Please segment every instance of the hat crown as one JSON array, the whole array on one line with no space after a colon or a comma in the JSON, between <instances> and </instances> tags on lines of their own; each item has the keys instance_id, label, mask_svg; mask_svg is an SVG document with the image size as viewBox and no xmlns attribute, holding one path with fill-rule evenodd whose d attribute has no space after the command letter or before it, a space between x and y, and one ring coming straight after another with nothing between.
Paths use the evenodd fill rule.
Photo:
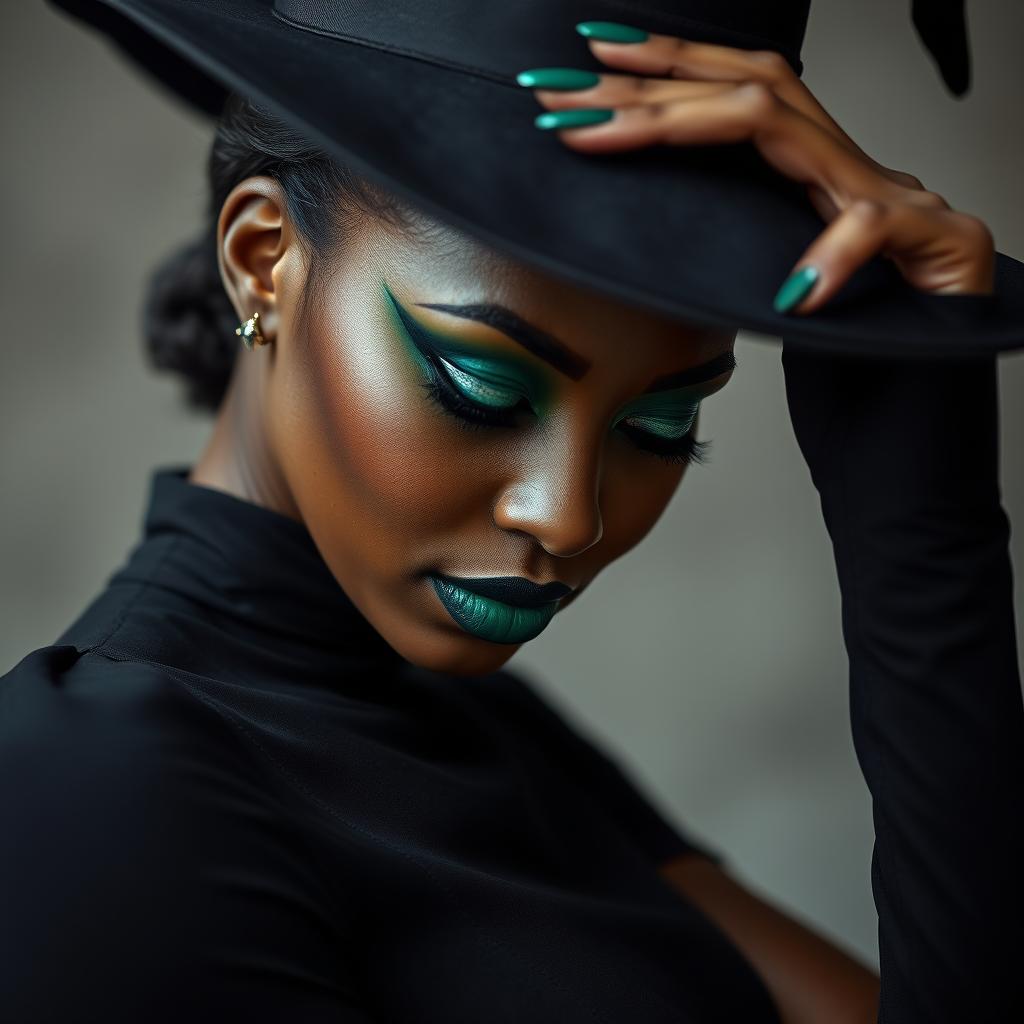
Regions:
<instances>
[{"instance_id":1,"label":"hat crown","mask_svg":"<svg viewBox=\"0 0 1024 1024\"><path fill-rule=\"evenodd\" d=\"M501 4L467 0L390 0L385 5L369 0L274 0L274 15L296 28L348 41L370 45L515 85L515 74L526 68L567 64L606 70L589 52L583 38L572 29L580 21L617 21L653 32L747 49L772 49L781 53L799 75L803 70L800 55L811 0L649 0L635 3L622 0L512 0Z\"/></svg>"}]
</instances>

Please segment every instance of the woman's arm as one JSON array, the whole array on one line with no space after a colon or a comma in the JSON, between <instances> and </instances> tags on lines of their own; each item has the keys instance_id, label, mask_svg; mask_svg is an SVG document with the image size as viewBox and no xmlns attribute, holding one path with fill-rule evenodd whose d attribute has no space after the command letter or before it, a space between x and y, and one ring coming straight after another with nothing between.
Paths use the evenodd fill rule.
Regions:
<instances>
[{"instance_id":1,"label":"woman's arm","mask_svg":"<svg viewBox=\"0 0 1024 1024\"><path fill-rule=\"evenodd\" d=\"M771 991L785 1024L930 1024L1005 1021L1008 1007L1021 1007L1018 970L1024 915L1019 873L1024 860L1024 713L1018 672L1007 520L999 497L996 365L992 358L943 364L845 359L785 350L783 358L793 426L819 492L834 549L842 597L843 630L849 656L852 728L857 756L872 794L876 839L871 869L878 920L882 977L743 886L720 867L700 856L679 856L658 869L671 885L710 916L747 956Z\"/></svg>"},{"instance_id":2,"label":"woman's arm","mask_svg":"<svg viewBox=\"0 0 1024 1024\"><path fill-rule=\"evenodd\" d=\"M872 969L775 905L757 895L721 867L703 856L686 854L665 862L658 870L662 877L686 899L697 906L723 930L752 964L771 993L783 1024L873 1024L877 1020L879 977Z\"/></svg>"},{"instance_id":3,"label":"woman's arm","mask_svg":"<svg viewBox=\"0 0 1024 1024\"><path fill-rule=\"evenodd\" d=\"M1024 943L1024 898L1019 878L1024 858L1024 713L1017 657L1007 516L1000 504L997 366L994 356L926 362L840 357L796 351L786 344L782 356L792 423L818 493L834 551L842 600L842 628L849 659L850 710L855 751L873 799L875 837L870 876L879 922L881 1024L957 1024L1005 1021L1021 1011L1020 958ZM936 303L959 302L968 320L985 296L921 296Z\"/></svg>"}]
</instances>

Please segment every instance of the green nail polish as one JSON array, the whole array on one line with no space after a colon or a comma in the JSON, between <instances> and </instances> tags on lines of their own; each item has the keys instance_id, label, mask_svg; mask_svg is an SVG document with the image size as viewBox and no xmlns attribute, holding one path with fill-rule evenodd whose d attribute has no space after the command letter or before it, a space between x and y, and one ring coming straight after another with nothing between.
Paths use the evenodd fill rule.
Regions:
<instances>
[{"instance_id":1,"label":"green nail polish","mask_svg":"<svg viewBox=\"0 0 1024 1024\"><path fill-rule=\"evenodd\" d=\"M590 109L574 109L552 112L546 112L537 116L534 121L535 126L541 129L557 129L579 127L600 123L611 119L615 111L611 109L592 108Z\"/></svg>"},{"instance_id":2,"label":"green nail polish","mask_svg":"<svg viewBox=\"0 0 1024 1024\"><path fill-rule=\"evenodd\" d=\"M600 75L592 71L566 68L538 68L521 71L516 78L518 84L525 87L558 90L579 90L589 88L599 84Z\"/></svg>"},{"instance_id":3,"label":"green nail polish","mask_svg":"<svg viewBox=\"0 0 1024 1024\"><path fill-rule=\"evenodd\" d=\"M806 296L820 276L819 270L811 265L805 265L791 274L783 283L775 297L773 304L776 311L782 313L786 312L798 303Z\"/></svg>"},{"instance_id":4,"label":"green nail polish","mask_svg":"<svg viewBox=\"0 0 1024 1024\"><path fill-rule=\"evenodd\" d=\"M597 40L618 43L633 43L642 42L648 39L649 33L641 29L619 23L603 21L585 21L578 23L575 27L577 32L583 36Z\"/></svg>"}]
</instances>

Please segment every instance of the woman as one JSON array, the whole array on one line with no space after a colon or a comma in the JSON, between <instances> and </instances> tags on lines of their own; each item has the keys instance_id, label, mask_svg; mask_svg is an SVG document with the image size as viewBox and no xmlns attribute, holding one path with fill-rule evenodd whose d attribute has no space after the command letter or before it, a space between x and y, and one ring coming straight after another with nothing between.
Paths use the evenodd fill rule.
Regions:
<instances>
[{"instance_id":1,"label":"woman","mask_svg":"<svg viewBox=\"0 0 1024 1024\"><path fill-rule=\"evenodd\" d=\"M149 309L153 353L188 379L194 402L219 410L211 441L194 467L155 473L144 536L127 563L54 645L31 653L2 680L3 844L6 932L0 1000L16 1021L242 1019L317 1021L623 1020L868 1021L879 1016L878 981L870 970L741 888L716 854L671 829L608 760L502 665L609 565L644 539L702 447L695 437L699 403L729 383L735 331L667 318L555 277L486 246L339 166L258 105L234 96L224 110L211 158L211 235L157 278ZM1020 852L1021 729L1006 534L995 477L994 359L879 364L786 350L787 383L794 423L833 538L843 594L857 750L876 803L875 877L883 956L881 1009L887 1022L985 1018L1013 988L1001 909L1020 901L1007 884ZM764 54L634 33L632 42L587 39L595 58L619 70L578 91L538 90L542 107L616 110L559 137L580 152L714 140L776 120L755 142L777 170L806 181L829 227L799 261L819 272L780 296L798 316L822 307L869 254L884 244L908 281L935 300L962 296L968 324L994 288L994 252L985 225L859 153L796 80ZM688 80L672 80L666 56L692 58Z\"/></svg>"}]
</instances>

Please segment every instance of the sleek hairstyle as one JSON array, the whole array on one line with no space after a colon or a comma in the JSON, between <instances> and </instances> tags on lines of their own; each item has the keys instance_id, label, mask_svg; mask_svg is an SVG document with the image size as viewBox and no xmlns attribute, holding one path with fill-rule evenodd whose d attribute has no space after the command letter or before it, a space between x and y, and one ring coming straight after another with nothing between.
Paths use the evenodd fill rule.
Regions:
<instances>
[{"instance_id":1,"label":"sleek hairstyle","mask_svg":"<svg viewBox=\"0 0 1024 1024\"><path fill-rule=\"evenodd\" d=\"M425 230L416 210L385 189L341 165L280 118L247 97L230 92L217 123L207 165L209 191L206 227L197 238L172 252L151 275L143 307L143 329L150 366L180 375L184 379L186 405L195 410L216 411L226 390L240 343L234 331L239 321L221 281L216 248L216 222L225 199L239 182L254 175L269 175L279 182L286 196L287 210L309 263L309 287L301 299L302 312L324 277L324 271L342 254L349 229L359 214L372 216L406 233Z\"/></svg>"}]
</instances>

